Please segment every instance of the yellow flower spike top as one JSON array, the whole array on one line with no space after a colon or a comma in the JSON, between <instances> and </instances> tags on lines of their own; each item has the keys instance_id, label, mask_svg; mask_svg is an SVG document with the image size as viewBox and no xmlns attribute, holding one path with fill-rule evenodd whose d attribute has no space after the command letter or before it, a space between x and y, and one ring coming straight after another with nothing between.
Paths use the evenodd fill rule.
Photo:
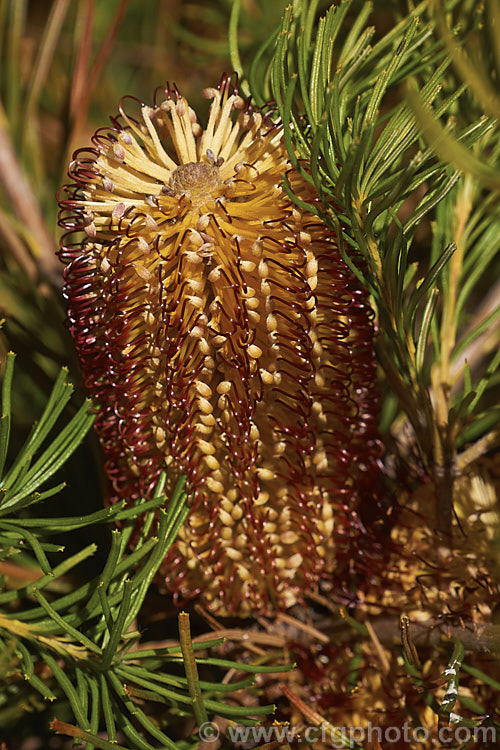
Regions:
<instances>
[{"instance_id":1,"label":"yellow flower spike top","mask_svg":"<svg viewBox=\"0 0 500 750\"><path fill-rule=\"evenodd\" d=\"M93 137L94 148L77 151L69 172L74 181L60 194L61 224L67 231L61 244L69 322L88 389L100 408L96 420L111 487L111 501L150 496L160 473L167 467L169 488L185 473L191 497L191 512L161 569L167 587L180 600L197 595L216 612L245 614L290 606L323 579L347 565L364 532L357 513L359 498L376 477L378 453L372 316L365 293L341 257L333 231L315 216L295 206L282 186L283 175L303 202L317 201L313 188L290 166L281 124L251 109L226 77L218 87L203 92L212 102L205 130L178 91L161 90L163 100L151 107L142 104L137 119L125 113Z\"/></svg>"}]
</instances>

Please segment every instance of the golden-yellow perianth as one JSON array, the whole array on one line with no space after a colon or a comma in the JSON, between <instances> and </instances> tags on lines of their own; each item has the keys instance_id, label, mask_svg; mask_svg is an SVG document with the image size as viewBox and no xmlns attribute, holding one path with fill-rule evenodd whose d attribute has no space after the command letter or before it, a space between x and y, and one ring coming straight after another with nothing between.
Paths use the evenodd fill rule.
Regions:
<instances>
[{"instance_id":1,"label":"golden-yellow perianth","mask_svg":"<svg viewBox=\"0 0 500 750\"><path fill-rule=\"evenodd\" d=\"M112 499L149 497L160 473L167 468L170 489L183 472L191 495L191 512L162 568L167 587L180 599L198 595L215 611L242 614L289 606L349 557L349 545L363 530L356 512L360 494L374 481L378 453L372 316L365 292L342 258L333 232L316 215L295 205L282 185L285 174L292 193L313 206L317 198L311 185L292 168L284 142L282 124L250 108L226 78L203 94L212 101L207 126L202 129L193 110L176 90L160 90L154 107L138 104L136 115L125 113L93 137L94 148L77 151L69 171L74 183L60 192L61 225L68 230L61 243L69 321L88 389L99 409L96 424L106 459Z\"/></svg>"}]
</instances>

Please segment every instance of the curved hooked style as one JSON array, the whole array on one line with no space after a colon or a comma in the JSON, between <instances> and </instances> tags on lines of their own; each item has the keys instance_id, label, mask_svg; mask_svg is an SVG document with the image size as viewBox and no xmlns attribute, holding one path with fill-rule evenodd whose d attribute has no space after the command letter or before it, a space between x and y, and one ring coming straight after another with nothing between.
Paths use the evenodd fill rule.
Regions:
<instances>
[{"instance_id":1,"label":"curved hooked style","mask_svg":"<svg viewBox=\"0 0 500 750\"><path fill-rule=\"evenodd\" d=\"M281 184L284 174L293 193L312 205L317 198L313 187L290 166L281 125L248 106L227 77L203 94L212 101L206 128L201 127L193 110L176 90L162 89L153 108L140 103L135 118L123 110L110 128L96 132L91 149L77 151L69 171L74 182L60 191L61 226L67 230L61 245L69 323L89 391L99 409L96 422L112 490L111 501L150 496L160 474L166 467L170 489L184 473L191 496L191 512L161 569L168 589L180 600L197 595L214 611L244 615L292 605L349 557L350 545L364 532L356 511L361 493L375 480L379 453L372 314L366 293L341 257L334 232L317 217L294 204Z\"/></svg>"}]
</instances>

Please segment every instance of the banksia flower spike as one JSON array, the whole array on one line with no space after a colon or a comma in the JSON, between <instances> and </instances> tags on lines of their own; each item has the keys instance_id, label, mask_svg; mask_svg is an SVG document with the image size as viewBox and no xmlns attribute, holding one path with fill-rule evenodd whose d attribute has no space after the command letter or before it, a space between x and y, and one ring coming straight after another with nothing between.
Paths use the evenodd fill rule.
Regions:
<instances>
[{"instance_id":1,"label":"banksia flower spike","mask_svg":"<svg viewBox=\"0 0 500 750\"><path fill-rule=\"evenodd\" d=\"M204 131L191 108L175 89L159 90L154 107L139 105L135 118L121 107L121 116L94 136L94 148L77 151L69 172L74 181L60 196L61 224L66 230L61 247L69 321L88 389L99 407L96 426L104 450L113 499L148 496L166 466L170 487L185 473L191 498L191 512L163 568L167 588L181 598L199 595L214 611L244 614L292 605L323 576L330 576L362 529L355 509L366 486L373 482L378 454L372 317L366 294L341 257L333 232L314 215L296 207L281 185L285 173L293 193L310 204L316 200L314 190L290 165L280 124L251 109L226 77L218 87L203 92L212 103Z\"/></svg>"}]
</instances>

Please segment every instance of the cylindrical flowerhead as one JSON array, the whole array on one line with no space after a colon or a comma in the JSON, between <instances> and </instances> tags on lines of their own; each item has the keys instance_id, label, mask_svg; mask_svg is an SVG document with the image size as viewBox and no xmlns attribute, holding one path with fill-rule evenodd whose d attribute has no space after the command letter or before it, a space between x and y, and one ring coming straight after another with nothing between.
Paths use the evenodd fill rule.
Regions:
<instances>
[{"instance_id":1,"label":"cylindrical flowerhead","mask_svg":"<svg viewBox=\"0 0 500 750\"><path fill-rule=\"evenodd\" d=\"M314 587L322 576L331 576L340 558L345 562L362 529L355 510L364 487L373 482L378 454L372 316L365 292L342 259L332 229L293 203L282 184L285 174L292 192L304 202L316 201L314 189L290 166L281 125L249 107L226 78L218 87L204 90L211 103L206 129L201 127L193 110L176 90L161 90L153 107L137 104L135 114L125 112L93 137L94 148L77 151L69 171L74 181L60 194L61 224L67 231L61 247L69 321L88 389L99 407L96 426L106 458L106 471L113 489L111 500L149 497L161 472L167 470L169 488L185 473L191 498L191 512L161 570L168 589L181 599L198 595L215 611L244 614L289 606Z\"/></svg>"}]
</instances>

